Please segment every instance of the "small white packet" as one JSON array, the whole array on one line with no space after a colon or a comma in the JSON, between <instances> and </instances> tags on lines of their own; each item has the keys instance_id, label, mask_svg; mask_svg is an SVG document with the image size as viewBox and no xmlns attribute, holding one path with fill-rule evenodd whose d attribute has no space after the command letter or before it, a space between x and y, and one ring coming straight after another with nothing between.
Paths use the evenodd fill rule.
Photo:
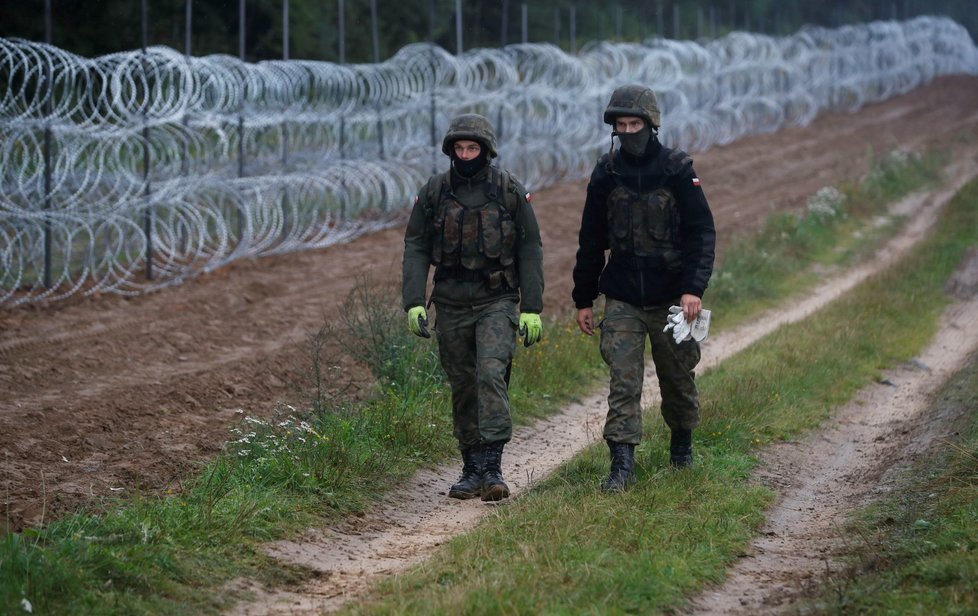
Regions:
<instances>
[{"instance_id":1,"label":"small white packet","mask_svg":"<svg viewBox=\"0 0 978 616\"><path fill-rule=\"evenodd\" d=\"M706 309L702 309L697 317L692 324L691 329L691 337L698 342L700 342L706 339L708 335L711 318L711 311Z\"/></svg>"}]
</instances>

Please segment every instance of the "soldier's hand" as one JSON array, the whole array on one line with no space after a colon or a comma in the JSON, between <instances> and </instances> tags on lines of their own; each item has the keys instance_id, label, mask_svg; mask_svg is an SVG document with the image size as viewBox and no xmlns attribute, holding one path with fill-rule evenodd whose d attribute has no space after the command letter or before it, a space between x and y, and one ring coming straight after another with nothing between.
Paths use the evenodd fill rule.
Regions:
<instances>
[{"instance_id":1,"label":"soldier's hand","mask_svg":"<svg viewBox=\"0 0 978 616\"><path fill-rule=\"evenodd\" d=\"M594 320L593 309L590 307L579 309L577 315L577 323L580 330L588 336L592 336L594 332Z\"/></svg>"},{"instance_id":2,"label":"soldier's hand","mask_svg":"<svg viewBox=\"0 0 978 616\"><path fill-rule=\"evenodd\" d=\"M692 294L683 294L680 299L681 308L687 322L688 323L692 324L699 315L702 308L702 301L700 297Z\"/></svg>"},{"instance_id":3,"label":"soldier's hand","mask_svg":"<svg viewBox=\"0 0 978 616\"><path fill-rule=\"evenodd\" d=\"M519 321L519 331L524 340L524 346L527 347L539 341L542 335L542 322L539 314L531 313L521 313Z\"/></svg>"},{"instance_id":4,"label":"soldier's hand","mask_svg":"<svg viewBox=\"0 0 978 616\"><path fill-rule=\"evenodd\" d=\"M425 338L430 338L431 336L427 328L428 323L426 309L422 306L416 306L408 309L408 326L410 331L416 335Z\"/></svg>"}]
</instances>

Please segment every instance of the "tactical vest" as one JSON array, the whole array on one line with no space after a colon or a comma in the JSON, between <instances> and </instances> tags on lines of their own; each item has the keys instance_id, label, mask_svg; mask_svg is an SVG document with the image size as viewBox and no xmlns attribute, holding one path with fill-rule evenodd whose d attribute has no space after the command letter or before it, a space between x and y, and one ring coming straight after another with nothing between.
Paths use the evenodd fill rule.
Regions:
<instances>
[{"instance_id":1,"label":"tactical vest","mask_svg":"<svg viewBox=\"0 0 978 616\"><path fill-rule=\"evenodd\" d=\"M665 184L671 176L678 174L688 156L680 150L669 152L662 174L663 180L662 185L647 191L638 191L628 186L620 174L612 173L616 185L609 194L607 201L607 221L611 258L616 262L630 269L655 269L670 273L678 273L682 266L681 242L679 237L680 215L675 196Z\"/></svg>"},{"instance_id":2,"label":"tactical vest","mask_svg":"<svg viewBox=\"0 0 978 616\"><path fill-rule=\"evenodd\" d=\"M451 278L470 281L487 281L490 289L497 289L504 284L512 289L518 288L518 278L515 263L517 236L516 216L519 208L519 202L514 192L507 190L507 179L497 168L491 168L489 179L485 184L485 202L475 207L465 207L459 202L452 189L449 172L442 174L437 199L433 201L429 193L429 202L435 204L429 220L433 230L432 260L436 265L435 280Z\"/></svg>"}]
</instances>

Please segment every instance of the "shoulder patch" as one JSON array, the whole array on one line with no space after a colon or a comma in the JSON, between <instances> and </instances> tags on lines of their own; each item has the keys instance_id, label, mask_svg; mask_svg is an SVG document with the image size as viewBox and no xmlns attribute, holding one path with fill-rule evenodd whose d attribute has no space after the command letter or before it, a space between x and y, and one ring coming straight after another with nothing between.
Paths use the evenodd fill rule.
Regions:
<instances>
[{"instance_id":1,"label":"shoulder patch","mask_svg":"<svg viewBox=\"0 0 978 616\"><path fill-rule=\"evenodd\" d=\"M701 186L701 182L699 178L697 177L693 177L692 180L692 185L695 187L699 187Z\"/></svg>"},{"instance_id":2,"label":"shoulder patch","mask_svg":"<svg viewBox=\"0 0 978 616\"><path fill-rule=\"evenodd\" d=\"M526 192L524 196L526 201L529 203L532 199L532 195L530 192Z\"/></svg>"}]
</instances>

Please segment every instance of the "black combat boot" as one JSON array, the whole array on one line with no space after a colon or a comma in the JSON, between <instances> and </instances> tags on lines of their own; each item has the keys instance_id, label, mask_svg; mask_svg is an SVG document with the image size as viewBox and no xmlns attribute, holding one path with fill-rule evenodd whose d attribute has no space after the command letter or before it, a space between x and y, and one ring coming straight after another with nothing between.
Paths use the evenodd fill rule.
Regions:
<instances>
[{"instance_id":1,"label":"black combat boot","mask_svg":"<svg viewBox=\"0 0 978 616\"><path fill-rule=\"evenodd\" d=\"M482 480L484 452L482 447L477 446L461 450L463 461L462 473L458 481L452 485L448 493L450 497L460 499L470 499L480 496L483 492L483 484Z\"/></svg>"},{"instance_id":2,"label":"black combat boot","mask_svg":"<svg viewBox=\"0 0 978 616\"><path fill-rule=\"evenodd\" d=\"M671 434L670 449L670 462L671 466L677 469L687 468L692 466L692 430L673 429Z\"/></svg>"},{"instance_id":3,"label":"black combat boot","mask_svg":"<svg viewBox=\"0 0 978 616\"><path fill-rule=\"evenodd\" d=\"M502 476L501 469L501 464L504 442L494 442L485 446L484 450L485 454L482 478L483 486L481 497L483 501L497 501L510 497L509 489Z\"/></svg>"},{"instance_id":4,"label":"black combat boot","mask_svg":"<svg viewBox=\"0 0 978 616\"><path fill-rule=\"evenodd\" d=\"M601 483L601 490L605 492L623 492L629 484L634 481L634 454L635 444L630 444L607 441L610 450L611 462L610 472L606 480Z\"/></svg>"}]
</instances>

